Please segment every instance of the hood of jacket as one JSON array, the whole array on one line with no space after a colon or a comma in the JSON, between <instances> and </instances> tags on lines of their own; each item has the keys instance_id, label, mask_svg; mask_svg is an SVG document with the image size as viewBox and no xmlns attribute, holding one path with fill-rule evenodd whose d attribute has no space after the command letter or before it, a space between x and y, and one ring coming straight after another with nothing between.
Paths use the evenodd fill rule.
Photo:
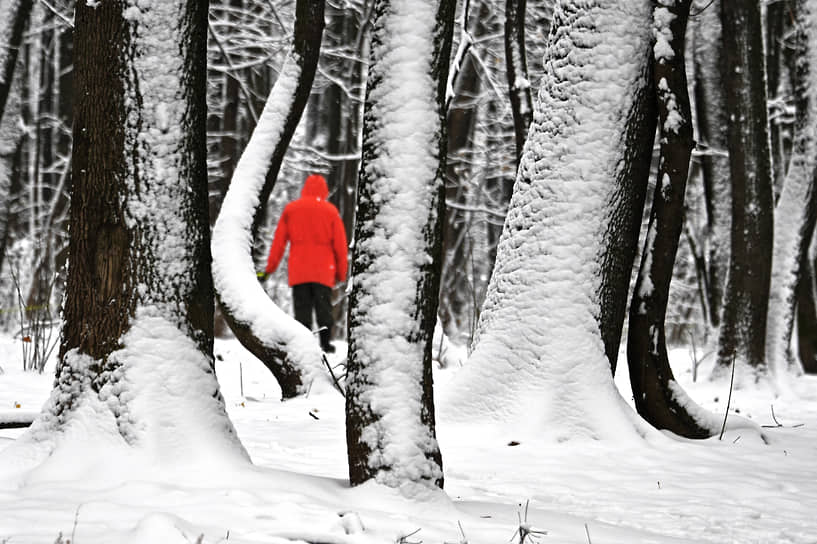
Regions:
<instances>
[{"instance_id":1,"label":"hood of jacket","mask_svg":"<svg viewBox=\"0 0 817 544\"><path fill-rule=\"evenodd\" d=\"M328 187L325 179L322 175L314 174L307 177L301 192L301 198L317 198L322 200L326 200L329 194Z\"/></svg>"}]
</instances>

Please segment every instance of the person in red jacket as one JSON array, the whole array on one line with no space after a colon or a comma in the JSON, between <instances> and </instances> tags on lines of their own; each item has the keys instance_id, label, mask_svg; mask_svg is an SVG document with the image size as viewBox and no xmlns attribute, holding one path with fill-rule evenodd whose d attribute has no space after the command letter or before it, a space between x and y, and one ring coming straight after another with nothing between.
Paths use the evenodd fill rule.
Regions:
<instances>
[{"instance_id":1,"label":"person in red jacket","mask_svg":"<svg viewBox=\"0 0 817 544\"><path fill-rule=\"evenodd\" d=\"M314 311L318 327L321 347L326 352L332 353L336 350L330 342L333 323L331 300L331 289L336 283L345 281L347 269L347 241L343 223L336 207L326 200L329 194L326 181L322 175L313 174L307 177L300 198L286 205L278 222L264 273L271 274L276 270L283 256L288 241L290 245L288 268L288 283L292 288L295 319L311 330Z\"/></svg>"}]
</instances>

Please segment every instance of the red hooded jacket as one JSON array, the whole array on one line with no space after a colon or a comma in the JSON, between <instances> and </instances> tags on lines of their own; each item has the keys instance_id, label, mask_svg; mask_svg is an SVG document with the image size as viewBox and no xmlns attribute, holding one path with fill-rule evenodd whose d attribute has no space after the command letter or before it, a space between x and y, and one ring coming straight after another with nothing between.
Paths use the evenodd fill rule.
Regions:
<instances>
[{"instance_id":1,"label":"red hooded jacket","mask_svg":"<svg viewBox=\"0 0 817 544\"><path fill-rule=\"evenodd\" d=\"M288 267L288 282L290 286L312 282L319 283L330 287L346 279L347 263L347 243L344 226L337 209L327 201L328 189L325 179L319 175L310 175L305 182L300 198L286 205L277 225L265 270L268 275L274 272L283 257L287 242L291 243Z\"/></svg>"}]
</instances>

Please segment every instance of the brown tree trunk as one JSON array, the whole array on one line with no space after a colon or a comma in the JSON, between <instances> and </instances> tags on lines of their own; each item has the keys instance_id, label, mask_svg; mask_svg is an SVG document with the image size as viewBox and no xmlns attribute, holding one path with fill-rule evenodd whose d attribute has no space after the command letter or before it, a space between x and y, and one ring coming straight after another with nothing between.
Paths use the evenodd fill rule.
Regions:
<instances>
[{"instance_id":1,"label":"brown tree trunk","mask_svg":"<svg viewBox=\"0 0 817 544\"><path fill-rule=\"evenodd\" d=\"M720 371L730 368L733 360L750 365L755 379L766 372L765 355L766 323L771 271L773 214L772 176L770 160L762 33L759 2L755 0L732 0L721 4L721 18L726 71L724 75L727 111L729 115L728 129L732 198L731 254L719 343L717 364Z\"/></svg>"},{"instance_id":2,"label":"brown tree trunk","mask_svg":"<svg viewBox=\"0 0 817 544\"><path fill-rule=\"evenodd\" d=\"M670 284L684 218L684 197L693 142L690 107L685 70L684 39L691 0L678 0L669 5L656 2L654 17L655 32L658 37L655 56L654 81L657 89L660 135L660 152L659 167L645 247L630 309L627 355L634 402L638 413L654 426L690 438L706 438L714 432L695 419L687 408L688 402L674 378L667 354L665 323Z\"/></svg>"},{"instance_id":3,"label":"brown tree trunk","mask_svg":"<svg viewBox=\"0 0 817 544\"><path fill-rule=\"evenodd\" d=\"M213 395L203 402L223 408L212 373L213 290L210 269L206 155L206 51L207 1L178 0L142 9L138 26L128 12L134 5L121 1L103 2L94 7L78 1L75 20L75 80L73 168L73 192L70 210L70 261L63 312L64 321L52 412L59 422L77 404L117 382L123 377L122 349L128 347L124 337L141 318L159 318L171 325L212 368L190 367L188 361L171 361L206 381L212 379ZM102 402L112 410L121 434L129 441L138 433L159 430L134 427L130 401L125 394ZM179 39L158 40L144 36L154 32ZM167 64L157 68L150 55L164 56ZM116 386L128 390L127 378ZM201 402L192 395L186 401Z\"/></svg>"}]
</instances>

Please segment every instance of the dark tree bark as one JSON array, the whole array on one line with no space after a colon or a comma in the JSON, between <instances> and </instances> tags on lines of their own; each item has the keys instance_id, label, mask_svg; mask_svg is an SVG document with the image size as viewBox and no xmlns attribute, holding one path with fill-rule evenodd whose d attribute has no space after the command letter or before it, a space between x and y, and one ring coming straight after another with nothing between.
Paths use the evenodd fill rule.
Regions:
<instances>
[{"instance_id":1,"label":"dark tree bark","mask_svg":"<svg viewBox=\"0 0 817 544\"><path fill-rule=\"evenodd\" d=\"M766 323L771 271L773 215L772 176L771 171L760 8L758 0L732 0L721 5L725 67L724 79L728 117L728 134L732 196L731 254L719 341L717 366L719 370L729 369L733 360L748 364L757 379L766 372L765 355Z\"/></svg>"},{"instance_id":2,"label":"dark tree bark","mask_svg":"<svg viewBox=\"0 0 817 544\"><path fill-rule=\"evenodd\" d=\"M207 411L214 418L199 429L175 428L173 441L204 441L207 449L220 446L222 440L241 450L226 414L213 371L213 292L210 266L206 150L206 57L207 1L175 0L138 7L132 2L111 0L92 6L81 1L76 4L75 59L76 90L73 159L73 192L70 210L70 262L63 313L64 322L55 387L44 420L60 429L80 407L107 413L99 419L99 426L113 424L128 444L146 442L162 452L168 427L175 425L137 402L139 395L157 387L172 397L177 410L194 414ZM189 447L183 461L191 464L201 444ZM82 430L70 435L85 445Z\"/></svg>"},{"instance_id":3,"label":"dark tree bark","mask_svg":"<svg viewBox=\"0 0 817 544\"><path fill-rule=\"evenodd\" d=\"M694 62L695 68L695 99L697 126L699 139L698 146L701 152L701 178L703 183L706 218L705 243L701 244L699 257L705 264L702 274L708 322L714 327L720 326L725 280L729 258L729 232L731 221L731 198L727 135L727 121L722 80L723 52L719 14L720 0L716 0L694 18L695 38Z\"/></svg>"},{"instance_id":4,"label":"dark tree bark","mask_svg":"<svg viewBox=\"0 0 817 544\"><path fill-rule=\"evenodd\" d=\"M438 303L441 261L442 221L444 213L443 182L446 162L445 97L455 6L454 0L440 0L435 12L431 5L419 13L408 8L417 7L402 0L376 0L364 117L363 152L359 182L353 268L354 285L350 295L346 409L347 450L351 485L359 485L371 479L393 487L414 484L443 487L442 458L436 441L432 372L432 343ZM435 92L420 91L409 96L400 92L400 83L406 78L428 79ZM391 28L416 27L416 34L400 37L388 35ZM407 54L396 50L402 37L420 49ZM391 139L395 130L410 141L406 148ZM414 123L421 123L428 129L418 134ZM388 392L396 387L402 389L399 398ZM400 211L406 207L417 211L409 215ZM405 104L406 98L416 103L412 107Z\"/></svg>"},{"instance_id":5,"label":"dark tree bark","mask_svg":"<svg viewBox=\"0 0 817 544\"><path fill-rule=\"evenodd\" d=\"M802 273L798 284L797 297L798 353L804 372L808 374L817 374L817 305L815 301L815 283L814 268L806 256L803 263Z\"/></svg>"},{"instance_id":6,"label":"dark tree bark","mask_svg":"<svg viewBox=\"0 0 817 544\"><path fill-rule=\"evenodd\" d=\"M7 20L0 36L0 50L6 50L5 54L0 57L0 121L2 121L8 97L12 86L15 68L24 32L27 26L33 5L33 0L12 0L12 6L6 8Z\"/></svg>"},{"instance_id":7,"label":"dark tree bark","mask_svg":"<svg viewBox=\"0 0 817 544\"><path fill-rule=\"evenodd\" d=\"M655 2L654 23L657 44L654 48L654 80L657 91L660 134L660 154L658 174L645 246L630 308L627 352L631 386L637 412L654 426L690 438L707 438L714 432L707 428L687 410L688 401L674 378L667 354L665 323L670 284L684 218L684 197L693 143L690 106L685 69L684 40L691 0L677 0L673 2Z\"/></svg>"},{"instance_id":8,"label":"dark tree bark","mask_svg":"<svg viewBox=\"0 0 817 544\"><path fill-rule=\"evenodd\" d=\"M517 166L520 161L524 144L533 114L533 106L528 72L525 39L526 0L506 0L505 43L506 69L515 134Z\"/></svg>"},{"instance_id":9,"label":"dark tree bark","mask_svg":"<svg viewBox=\"0 0 817 544\"><path fill-rule=\"evenodd\" d=\"M222 206L222 217L226 208L230 210L230 221L235 221L235 217L251 214L249 238L219 217L214 230L214 245L222 244L219 249L214 249L214 267L216 282L216 292L225 321L244 347L260 359L274 375L280 386L283 398L290 398L305 391L308 384L304 374L309 372L298 362L299 356L292 353L292 347L285 339L271 340L265 331L258 331L247 308L253 303L245 297L265 296L258 293L247 292L244 281L255 282L254 269L250 261L248 271L253 275L240 279L225 272L235 265L228 252L235 248L241 252L248 238L254 239L286 152L308 100L317 65L324 24L324 1L299 0L296 5L296 16L290 57L295 75L283 72L279 77L279 82L297 78L293 86L282 90L282 95L271 93L271 100L282 99L285 113L282 119L268 106L256 127L255 142L251 139L245 154L260 152L257 147L272 148L262 150L259 156L266 160L264 171L258 171L258 157L252 156L245 162L239 161L232 183ZM250 204L239 197L233 203L232 199L238 190L256 193L255 208L251 210L239 209ZM313 367L320 368L320 353L315 349ZM249 187L232 188L239 182ZM260 176L264 179L260 183L255 178ZM281 126L271 127L278 122Z\"/></svg>"}]
</instances>

